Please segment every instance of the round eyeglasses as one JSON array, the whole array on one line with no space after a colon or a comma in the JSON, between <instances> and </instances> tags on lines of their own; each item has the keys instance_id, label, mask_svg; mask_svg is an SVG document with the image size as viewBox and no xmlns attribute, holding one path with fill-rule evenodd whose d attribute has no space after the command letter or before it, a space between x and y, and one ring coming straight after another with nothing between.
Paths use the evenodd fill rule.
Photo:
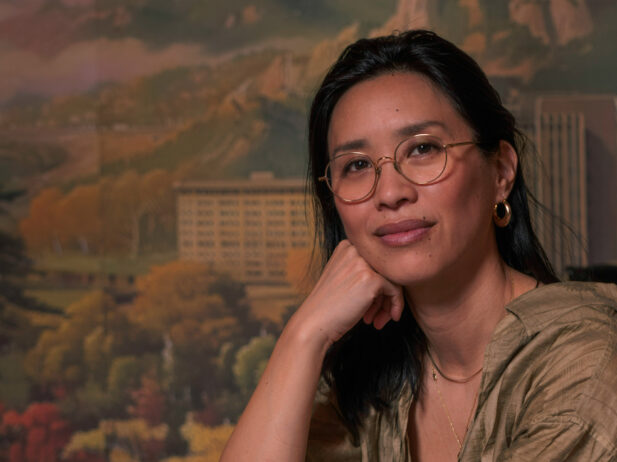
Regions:
<instances>
[{"instance_id":1,"label":"round eyeglasses","mask_svg":"<svg viewBox=\"0 0 617 462\"><path fill-rule=\"evenodd\" d=\"M326 167L324 176L320 177L318 181L324 181L335 196L347 203L353 203L363 201L374 193L384 163L393 162L396 171L413 184L424 185L434 182L442 175L446 168L448 148L464 145L477 144L473 141L469 141L445 144L437 137L425 134L418 134L406 139L399 143L394 152L394 157L385 156L374 161L366 154L359 152L347 152L339 154L332 158Z\"/></svg>"}]
</instances>

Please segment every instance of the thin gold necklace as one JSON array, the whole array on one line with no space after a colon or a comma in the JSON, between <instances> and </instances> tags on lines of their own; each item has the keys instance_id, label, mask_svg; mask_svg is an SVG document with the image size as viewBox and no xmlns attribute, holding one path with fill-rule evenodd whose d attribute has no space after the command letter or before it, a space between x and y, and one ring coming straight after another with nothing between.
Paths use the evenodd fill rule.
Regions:
<instances>
[{"instance_id":1,"label":"thin gold necklace","mask_svg":"<svg viewBox=\"0 0 617 462\"><path fill-rule=\"evenodd\" d=\"M437 382L437 372L435 371L435 367L432 366L432 377L436 387L442 408L443 408L449 423L452 432L458 444L459 448L458 454L462 449L462 442L455 429L448 408L442 395L441 391ZM474 400L468 416L465 428L465 435L468 430L472 415L476 405L478 397L478 393L476 392Z\"/></svg>"},{"instance_id":2,"label":"thin gold necklace","mask_svg":"<svg viewBox=\"0 0 617 462\"><path fill-rule=\"evenodd\" d=\"M463 384L470 382L475 377L483 370L483 366L468 377L460 379L447 376L439 369L430 352L430 348L427 348L427 353L431 363L432 378L436 388L441 405L445 413L451 430L456 440L459 447L458 455L462 449L462 442L456 431L449 411L438 384L437 377L437 372L444 379L454 383ZM478 400L479 388L475 394L474 400L468 415L465 427L465 434L467 433L472 416ZM504 277L509 283L511 293L510 294L510 302L514 297L514 281L508 275L504 267Z\"/></svg>"},{"instance_id":3,"label":"thin gold necklace","mask_svg":"<svg viewBox=\"0 0 617 462\"><path fill-rule=\"evenodd\" d=\"M468 377L464 378L455 378L445 375L440 369L434 360L430 352L430 349L427 348L427 353L430 360L434 369L438 372L440 376L447 380L451 382L462 384L467 383L480 373L484 369L481 367L476 371Z\"/></svg>"}]
</instances>

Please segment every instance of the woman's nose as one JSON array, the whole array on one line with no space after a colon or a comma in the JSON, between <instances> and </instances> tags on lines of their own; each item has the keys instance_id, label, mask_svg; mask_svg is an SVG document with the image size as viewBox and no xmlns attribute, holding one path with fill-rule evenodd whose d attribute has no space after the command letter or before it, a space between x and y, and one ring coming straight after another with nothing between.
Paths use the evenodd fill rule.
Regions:
<instances>
[{"instance_id":1,"label":"woman's nose","mask_svg":"<svg viewBox=\"0 0 617 462\"><path fill-rule=\"evenodd\" d=\"M392 158L388 157L382 157L377 161L378 167L377 173L378 175L377 182L373 198L378 208L386 207L387 208L397 208L405 202L415 202L417 199L417 191L416 186L410 182L399 173Z\"/></svg>"}]
</instances>

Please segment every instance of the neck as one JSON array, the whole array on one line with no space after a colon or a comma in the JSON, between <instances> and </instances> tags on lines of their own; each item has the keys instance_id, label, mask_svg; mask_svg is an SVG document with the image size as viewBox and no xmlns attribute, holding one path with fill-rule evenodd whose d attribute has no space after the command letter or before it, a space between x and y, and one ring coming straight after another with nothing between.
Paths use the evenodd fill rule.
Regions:
<instances>
[{"instance_id":1,"label":"neck","mask_svg":"<svg viewBox=\"0 0 617 462\"><path fill-rule=\"evenodd\" d=\"M475 272L463 271L454 267L446 274L440 275L439 282L406 288L406 294L415 318L425 334L434 359L444 373L457 377L466 377L482 367L485 349L497 324L505 315L505 305L514 297L513 270L509 269L500 258L496 257L480 262Z\"/></svg>"}]
</instances>

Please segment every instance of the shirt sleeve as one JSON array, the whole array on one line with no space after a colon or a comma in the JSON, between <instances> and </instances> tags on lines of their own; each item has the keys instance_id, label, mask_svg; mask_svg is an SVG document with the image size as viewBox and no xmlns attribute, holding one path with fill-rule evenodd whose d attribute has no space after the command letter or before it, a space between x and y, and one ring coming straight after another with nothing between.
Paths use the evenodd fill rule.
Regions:
<instances>
[{"instance_id":1,"label":"shirt sleeve","mask_svg":"<svg viewBox=\"0 0 617 462\"><path fill-rule=\"evenodd\" d=\"M510 441L496 460L503 461L558 461L591 462L617 461L617 314L609 309L609 316L590 316L580 322L563 326L559 334L549 342L535 365L529 365L532 372L528 381L521 384L526 398L525 403L518 411ZM597 308L597 313L606 312L603 308Z\"/></svg>"},{"instance_id":2,"label":"shirt sleeve","mask_svg":"<svg viewBox=\"0 0 617 462\"><path fill-rule=\"evenodd\" d=\"M562 416L550 416L530 423L524 430L500 456L498 460L504 462L560 462L565 461L588 462L617 462L617 455L614 450L606 446L599 440L603 439L595 434L593 428L576 417L564 415Z\"/></svg>"},{"instance_id":3,"label":"shirt sleeve","mask_svg":"<svg viewBox=\"0 0 617 462\"><path fill-rule=\"evenodd\" d=\"M358 462L362 460L361 448L353 444L351 435L343 423L334 401L332 394L328 387L322 379L318 388L314 404L308 439L306 462Z\"/></svg>"}]
</instances>

